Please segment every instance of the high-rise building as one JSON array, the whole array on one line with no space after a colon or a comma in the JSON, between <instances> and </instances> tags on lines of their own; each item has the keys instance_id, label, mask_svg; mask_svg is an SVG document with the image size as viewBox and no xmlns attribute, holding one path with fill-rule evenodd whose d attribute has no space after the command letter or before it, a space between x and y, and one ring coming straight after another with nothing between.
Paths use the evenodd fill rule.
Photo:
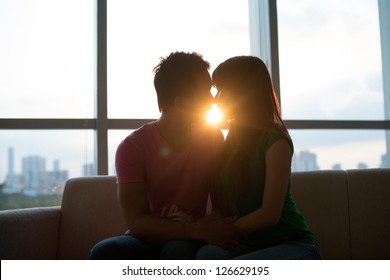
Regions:
<instances>
[{"instance_id":1,"label":"high-rise building","mask_svg":"<svg viewBox=\"0 0 390 280\"><path fill-rule=\"evenodd\" d=\"M365 163L361 162L357 164L357 168L360 169L367 169L368 167L369 166Z\"/></svg>"},{"instance_id":2,"label":"high-rise building","mask_svg":"<svg viewBox=\"0 0 390 280\"><path fill-rule=\"evenodd\" d=\"M45 184L47 193L58 192L62 192L63 190L64 184L65 182L68 178L68 171L66 170L61 170L60 167L60 162L58 159L53 161L53 171L47 171L45 172L46 176L46 180Z\"/></svg>"},{"instance_id":3,"label":"high-rise building","mask_svg":"<svg viewBox=\"0 0 390 280\"><path fill-rule=\"evenodd\" d=\"M53 171L56 171L54 172L59 171L60 171L60 163L58 159L57 159L53 161Z\"/></svg>"},{"instance_id":4,"label":"high-rise building","mask_svg":"<svg viewBox=\"0 0 390 280\"><path fill-rule=\"evenodd\" d=\"M9 147L8 150L8 171L7 173L5 185L4 192L10 192L8 193L18 192L20 188L20 186L18 183L18 179L15 173L14 166L14 149L11 147Z\"/></svg>"},{"instance_id":5,"label":"high-rise building","mask_svg":"<svg viewBox=\"0 0 390 280\"><path fill-rule=\"evenodd\" d=\"M339 163L337 163L333 165L332 168L334 170L341 170L342 168L341 164Z\"/></svg>"},{"instance_id":6,"label":"high-rise building","mask_svg":"<svg viewBox=\"0 0 390 280\"><path fill-rule=\"evenodd\" d=\"M381 156L381 161L380 168L390 168L390 162L389 158L387 154L385 154Z\"/></svg>"},{"instance_id":7,"label":"high-rise building","mask_svg":"<svg viewBox=\"0 0 390 280\"><path fill-rule=\"evenodd\" d=\"M14 149L11 147L9 147L8 150L8 174L9 176L14 175Z\"/></svg>"},{"instance_id":8,"label":"high-rise building","mask_svg":"<svg viewBox=\"0 0 390 280\"><path fill-rule=\"evenodd\" d=\"M312 153L308 151L302 151L294 156L292 170L295 171L310 171L319 170L319 168L317 164L316 154Z\"/></svg>"},{"instance_id":9,"label":"high-rise building","mask_svg":"<svg viewBox=\"0 0 390 280\"><path fill-rule=\"evenodd\" d=\"M94 171L94 167L93 163L89 163L87 164L83 164L83 176L91 176L95 174Z\"/></svg>"},{"instance_id":10,"label":"high-rise building","mask_svg":"<svg viewBox=\"0 0 390 280\"><path fill-rule=\"evenodd\" d=\"M44 186L45 178L46 167L46 163L45 158L38 156L29 156L22 159L22 175L24 179L24 184L26 187L33 188L40 188Z\"/></svg>"}]
</instances>

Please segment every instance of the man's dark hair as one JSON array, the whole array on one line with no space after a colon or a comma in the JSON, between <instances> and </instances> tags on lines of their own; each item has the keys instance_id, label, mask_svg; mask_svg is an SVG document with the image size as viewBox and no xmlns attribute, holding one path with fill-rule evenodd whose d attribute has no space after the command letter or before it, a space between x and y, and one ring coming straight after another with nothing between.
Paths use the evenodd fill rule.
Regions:
<instances>
[{"instance_id":1,"label":"man's dark hair","mask_svg":"<svg viewBox=\"0 0 390 280\"><path fill-rule=\"evenodd\" d=\"M158 104L161 112L165 106L173 104L176 97L181 96L191 97L194 93L196 89L197 78L209 70L210 66L209 62L205 61L201 55L195 52L190 53L182 52L172 52L170 55L164 58L160 58L160 63L153 69L154 75L154 84L158 99Z\"/></svg>"}]
</instances>

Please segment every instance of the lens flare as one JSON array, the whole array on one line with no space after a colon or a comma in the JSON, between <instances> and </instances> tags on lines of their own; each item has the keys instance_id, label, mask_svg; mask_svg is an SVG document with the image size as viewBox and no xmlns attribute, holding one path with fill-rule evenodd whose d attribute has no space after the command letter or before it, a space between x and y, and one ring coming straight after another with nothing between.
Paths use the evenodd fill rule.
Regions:
<instances>
[{"instance_id":1,"label":"lens flare","mask_svg":"<svg viewBox=\"0 0 390 280\"><path fill-rule=\"evenodd\" d=\"M218 124L222 119L222 114L220 110L218 109L217 104L214 103L209 111L208 110L207 117L207 122L211 124Z\"/></svg>"}]
</instances>

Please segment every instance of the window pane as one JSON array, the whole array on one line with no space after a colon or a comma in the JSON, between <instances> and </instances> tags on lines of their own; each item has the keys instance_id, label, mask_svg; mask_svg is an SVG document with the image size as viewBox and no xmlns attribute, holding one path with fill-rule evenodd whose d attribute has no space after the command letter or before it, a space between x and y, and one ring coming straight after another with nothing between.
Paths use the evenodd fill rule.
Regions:
<instances>
[{"instance_id":1,"label":"window pane","mask_svg":"<svg viewBox=\"0 0 390 280\"><path fill-rule=\"evenodd\" d=\"M2 130L0 133L0 209L19 208L24 208L36 206L46 206L53 203L59 206L65 181L72 177L93 175L93 165L94 157L93 153L94 145L94 132L91 130L33 130L35 131L27 130L19 131L9 130Z\"/></svg>"},{"instance_id":2,"label":"window pane","mask_svg":"<svg viewBox=\"0 0 390 280\"><path fill-rule=\"evenodd\" d=\"M386 138L385 131L377 130L289 130L294 143L295 148L293 162L293 171L299 171L333 169L346 169L369 168L390 167L389 155L386 156Z\"/></svg>"},{"instance_id":3,"label":"window pane","mask_svg":"<svg viewBox=\"0 0 390 280\"><path fill-rule=\"evenodd\" d=\"M289 119L343 119L384 120L384 106L380 33L377 0L358 1L352 0L328 0L324 1L312 0L302 1L278 0L279 58L280 62L281 100L284 118Z\"/></svg>"},{"instance_id":4,"label":"window pane","mask_svg":"<svg viewBox=\"0 0 390 280\"><path fill-rule=\"evenodd\" d=\"M0 51L0 118L92 118L94 111L94 30L94 0L69 0L65 1L53 0L1 0L0 5L0 34L1 38Z\"/></svg>"},{"instance_id":5,"label":"window pane","mask_svg":"<svg viewBox=\"0 0 390 280\"><path fill-rule=\"evenodd\" d=\"M177 50L190 52L194 51L203 55L205 59L211 63L211 70L230 56L250 54L248 6L247 1L237 0L215 0L211 1L203 0L192 1L172 0L163 1L159 0L138 1L116 0L108 2L108 114L110 118L157 118L159 114L156 95L153 84L153 68L159 63L159 58Z\"/></svg>"}]
</instances>

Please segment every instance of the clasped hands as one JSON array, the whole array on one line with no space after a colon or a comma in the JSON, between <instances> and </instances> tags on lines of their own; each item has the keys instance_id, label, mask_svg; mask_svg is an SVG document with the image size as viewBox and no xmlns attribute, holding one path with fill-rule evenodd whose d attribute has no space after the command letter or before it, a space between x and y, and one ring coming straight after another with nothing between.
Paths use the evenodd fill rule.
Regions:
<instances>
[{"instance_id":1,"label":"clasped hands","mask_svg":"<svg viewBox=\"0 0 390 280\"><path fill-rule=\"evenodd\" d=\"M177 205L172 205L169 209L165 206L160 213L160 217L169 219L173 221L180 222L194 223L196 228L196 234L197 238L206 241L207 243L216 245L227 250L234 251L240 244L239 239L245 236L247 234L243 231L232 224L237 220L237 217L207 219L207 217L196 220L195 218L190 215L179 209Z\"/></svg>"}]
</instances>

